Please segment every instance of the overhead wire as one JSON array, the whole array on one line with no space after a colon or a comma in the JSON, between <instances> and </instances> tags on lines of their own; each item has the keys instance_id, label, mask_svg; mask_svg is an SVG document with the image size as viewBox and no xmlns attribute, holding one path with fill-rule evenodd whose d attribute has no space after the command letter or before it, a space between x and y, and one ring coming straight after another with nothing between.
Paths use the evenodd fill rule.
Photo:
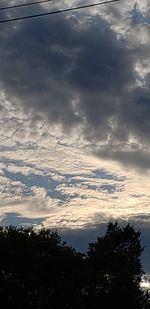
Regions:
<instances>
[{"instance_id":1,"label":"overhead wire","mask_svg":"<svg viewBox=\"0 0 150 309\"><path fill-rule=\"evenodd\" d=\"M31 2L20 4L13 5L2 7L0 7L0 11L11 9L23 7L30 6L43 3L52 2L56 0L39 0L37 1Z\"/></svg>"},{"instance_id":2,"label":"overhead wire","mask_svg":"<svg viewBox=\"0 0 150 309\"><path fill-rule=\"evenodd\" d=\"M96 7L102 5L108 4L121 1L122 0L107 0L109 1L95 3L93 4L82 5L80 6L74 7L58 10L48 12L29 15L18 17L12 18L1 20L0 19L0 24L5 23L17 21L22 20L34 18L39 18L39 17L51 15L63 13L73 11L89 8Z\"/></svg>"}]
</instances>

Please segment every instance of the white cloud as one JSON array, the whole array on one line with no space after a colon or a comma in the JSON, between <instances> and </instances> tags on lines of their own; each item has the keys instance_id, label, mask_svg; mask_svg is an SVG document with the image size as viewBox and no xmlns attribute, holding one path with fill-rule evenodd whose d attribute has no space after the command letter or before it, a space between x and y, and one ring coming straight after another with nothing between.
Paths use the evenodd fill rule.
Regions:
<instances>
[{"instance_id":1,"label":"white cloud","mask_svg":"<svg viewBox=\"0 0 150 309\"><path fill-rule=\"evenodd\" d=\"M139 173L136 171L121 167L118 163L114 164L114 162L100 160L86 154L81 150L75 147L72 139L72 144L67 143L67 136L65 147L60 142L57 135L55 138L55 148L46 149L41 147L36 148L31 144L30 149L17 148L2 152L3 156L1 160L1 169L6 172L1 175L1 205L0 210L1 214L12 212L17 212L21 216L30 218L43 217L43 222L44 226L67 227L77 228L85 226L90 223L95 224L96 216L106 221L110 218L115 217L127 219L134 217L149 214L150 208L148 201L150 196L150 186L147 180L148 175Z\"/></svg>"}]
</instances>

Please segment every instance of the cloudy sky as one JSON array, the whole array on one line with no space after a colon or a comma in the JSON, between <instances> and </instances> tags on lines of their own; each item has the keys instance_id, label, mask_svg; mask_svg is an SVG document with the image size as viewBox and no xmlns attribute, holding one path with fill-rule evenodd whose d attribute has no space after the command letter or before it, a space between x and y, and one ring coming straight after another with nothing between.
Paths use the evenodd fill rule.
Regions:
<instances>
[{"instance_id":1,"label":"cloudy sky","mask_svg":"<svg viewBox=\"0 0 150 309\"><path fill-rule=\"evenodd\" d=\"M103 5L98 7L32 19L0 24L0 186L0 224L32 224L38 227L44 226L60 230L77 247L82 250L89 241L93 241L98 233L101 233L109 220L117 219L124 222L131 222L142 231L142 241L146 247L143 259L145 271L150 274L150 266L148 262L150 253L150 141L150 9L149 0L120 0L119 2ZM86 0L56 1L16 9L0 11L0 20L41 13L87 4ZM1 7L8 5L5 0L2 0ZM17 4L22 2L14 0L8 4ZM26 0L21 3L30 2Z\"/></svg>"}]
</instances>

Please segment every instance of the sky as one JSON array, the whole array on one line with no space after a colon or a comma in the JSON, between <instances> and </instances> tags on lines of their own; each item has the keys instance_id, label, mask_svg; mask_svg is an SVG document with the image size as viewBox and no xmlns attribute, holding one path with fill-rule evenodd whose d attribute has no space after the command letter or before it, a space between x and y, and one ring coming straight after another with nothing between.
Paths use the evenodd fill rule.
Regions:
<instances>
[{"instance_id":1,"label":"sky","mask_svg":"<svg viewBox=\"0 0 150 309\"><path fill-rule=\"evenodd\" d=\"M32 225L36 227L48 227L60 231L67 240L81 250L86 250L88 242L95 240L97 235L103 233L109 220L117 220L122 223L129 222L142 231L142 243L145 247L143 258L143 265L148 277L150 273L149 259L150 255L150 113L150 11L149 0L121 0L115 3L102 5L98 7L32 19L0 24L0 186L0 224L27 225ZM87 4L86 0L56 1L16 9L0 11L0 20L41 13ZM9 0L9 4L27 3L27 0L20 2ZM6 0L2 0L1 7L7 6Z\"/></svg>"}]
</instances>

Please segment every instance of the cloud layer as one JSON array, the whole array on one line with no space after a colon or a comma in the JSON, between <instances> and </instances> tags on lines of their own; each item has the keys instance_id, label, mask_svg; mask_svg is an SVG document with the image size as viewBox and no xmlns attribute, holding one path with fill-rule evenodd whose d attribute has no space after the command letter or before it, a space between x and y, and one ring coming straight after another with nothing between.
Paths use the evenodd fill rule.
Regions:
<instances>
[{"instance_id":1,"label":"cloud layer","mask_svg":"<svg viewBox=\"0 0 150 309\"><path fill-rule=\"evenodd\" d=\"M104 5L97 9L87 10L66 14L19 22L0 25L0 170L0 224L29 224L61 229L66 234L71 235L70 229L75 233L76 242L85 233L88 240L94 229L96 235L109 219L120 219L129 220L142 228L144 234L142 242L148 246L145 256L145 265L149 264L149 252L150 192L149 176L150 162L150 145L149 141L150 123L150 64L149 60L150 50L149 35L150 31L149 8L149 0L126 1L110 5ZM50 4L10 11L0 14L0 19L35 13L41 13L56 7L55 2ZM76 5L77 1L69 1L57 2L57 8ZM145 269L150 272L149 266ZM17 2L13 0L9 4Z\"/></svg>"},{"instance_id":2,"label":"cloud layer","mask_svg":"<svg viewBox=\"0 0 150 309\"><path fill-rule=\"evenodd\" d=\"M121 5L117 4L96 12L87 11L72 15L62 15L36 20L27 21L6 25L1 25L0 34L1 43L0 52L0 84L5 97L18 109L22 108L26 116L31 118L33 128L38 120L47 121L51 124L59 124L67 133L73 128L79 128L87 141L91 144L92 151L98 156L118 160L124 163L148 169L150 168L149 136L150 128L150 73L149 60L150 46L147 37L150 25L145 11L146 1L143 6L123 4L126 12L126 18L122 19ZM125 33L121 28L117 28L118 18L120 25L124 26ZM141 33L141 40L137 40L139 26ZM40 12L44 11L43 7L39 5Z\"/></svg>"}]
</instances>

